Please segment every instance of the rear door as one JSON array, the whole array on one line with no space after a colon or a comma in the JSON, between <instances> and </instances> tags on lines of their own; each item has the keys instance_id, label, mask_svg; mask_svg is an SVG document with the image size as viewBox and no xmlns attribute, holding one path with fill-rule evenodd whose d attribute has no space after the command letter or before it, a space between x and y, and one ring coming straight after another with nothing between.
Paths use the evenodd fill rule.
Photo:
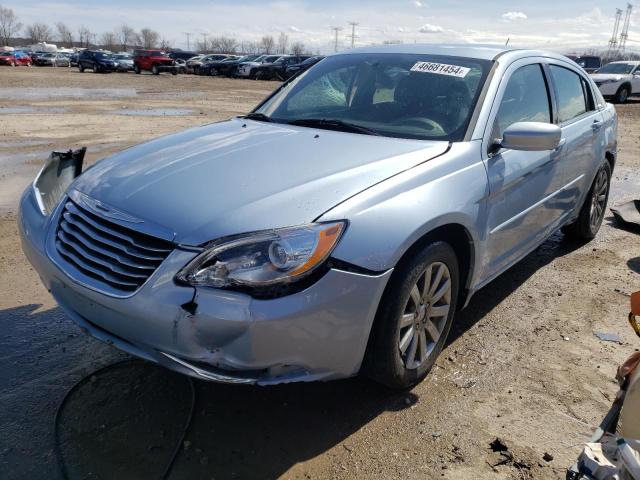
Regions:
<instances>
[{"instance_id":1,"label":"rear door","mask_svg":"<svg viewBox=\"0 0 640 480\"><path fill-rule=\"evenodd\" d=\"M549 201L547 207L551 220L558 218L565 218L577 212L582 204L583 199L590 187L594 175L604 157L604 145L602 145L602 135L603 119L596 105L590 83L584 74L566 64L559 62L550 62L547 66L556 97L558 108L558 124L562 129L562 137L566 143L558 163L557 174L564 182L563 191Z\"/></svg>"},{"instance_id":2,"label":"rear door","mask_svg":"<svg viewBox=\"0 0 640 480\"><path fill-rule=\"evenodd\" d=\"M493 277L515 262L543 239L547 232L551 217L547 208L547 200L563 185L563 180L558 176L559 160L562 154L562 147L554 151L543 151L533 152L502 149L492 154L485 160L491 191L488 203L485 258L483 258L484 269L488 277ZM505 129L514 123L524 121L554 123L554 112L555 98L541 59L532 58L516 61L505 71L489 116L488 135L485 139L485 145L488 149L495 139L500 139Z\"/></svg>"}]
</instances>

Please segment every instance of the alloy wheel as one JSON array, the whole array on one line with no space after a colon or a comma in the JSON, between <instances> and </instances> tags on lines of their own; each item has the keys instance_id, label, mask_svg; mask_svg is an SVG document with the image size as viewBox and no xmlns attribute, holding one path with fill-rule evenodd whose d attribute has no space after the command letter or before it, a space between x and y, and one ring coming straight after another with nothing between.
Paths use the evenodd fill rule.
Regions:
<instances>
[{"instance_id":1,"label":"alloy wheel","mask_svg":"<svg viewBox=\"0 0 640 480\"><path fill-rule=\"evenodd\" d=\"M443 262L436 262L429 265L419 277L412 289L400 321L400 333L398 346L403 364L408 370L417 369L424 364L432 353L446 326L451 304L451 292L452 288L451 275L448 267Z\"/></svg>"},{"instance_id":2,"label":"alloy wheel","mask_svg":"<svg viewBox=\"0 0 640 480\"><path fill-rule=\"evenodd\" d=\"M601 168L598 173L594 184L591 201L590 214L590 225L592 229L597 229L602 221L604 216L607 197L608 181L606 169Z\"/></svg>"}]
</instances>

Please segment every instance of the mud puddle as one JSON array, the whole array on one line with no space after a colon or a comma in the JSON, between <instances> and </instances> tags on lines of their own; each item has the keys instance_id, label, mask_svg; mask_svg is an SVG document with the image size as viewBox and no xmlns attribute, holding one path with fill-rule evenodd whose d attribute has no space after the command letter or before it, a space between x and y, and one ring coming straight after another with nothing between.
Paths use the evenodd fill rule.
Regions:
<instances>
[{"instance_id":1,"label":"mud puddle","mask_svg":"<svg viewBox=\"0 0 640 480\"><path fill-rule=\"evenodd\" d=\"M113 112L118 115L133 116L179 116L190 115L194 114L194 110L190 109L168 108L158 108L154 109L124 109Z\"/></svg>"},{"instance_id":2,"label":"mud puddle","mask_svg":"<svg viewBox=\"0 0 640 480\"><path fill-rule=\"evenodd\" d=\"M38 100L69 97L76 98L88 98L92 99L101 98L108 98L133 97L137 95L136 89L132 88L97 88L95 89L85 88L57 87L55 88L0 88L0 98L4 99L21 100Z\"/></svg>"},{"instance_id":3,"label":"mud puddle","mask_svg":"<svg viewBox=\"0 0 640 480\"><path fill-rule=\"evenodd\" d=\"M41 114L52 113L56 114L69 112L69 108L63 107L43 107L21 106L17 106L15 107L0 107L0 114Z\"/></svg>"}]
</instances>

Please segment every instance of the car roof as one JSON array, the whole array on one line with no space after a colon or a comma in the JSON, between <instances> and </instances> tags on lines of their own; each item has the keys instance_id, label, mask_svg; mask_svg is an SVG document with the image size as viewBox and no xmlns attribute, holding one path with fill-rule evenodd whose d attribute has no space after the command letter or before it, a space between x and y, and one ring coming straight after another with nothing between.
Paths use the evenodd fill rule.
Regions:
<instances>
[{"instance_id":1,"label":"car roof","mask_svg":"<svg viewBox=\"0 0 640 480\"><path fill-rule=\"evenodd\" d=\"M393 44L389 45L378 45L358 48L338 53L332 55L338 55L366 53L387 53L410 54L424 54L473 58L488 60L494 60L498 57L506 53L513 53L517 56L542 56L566 59L566 57L558 54L546 51L525 49L505 46L503 45L479 44Z\"/></svg>"},{"instance_id":2,"label":"car roof","mask_svg":"<svg viewBox=\"0 0 640 480\"><path fill-rule=\"evenodd\" d=\"M619 64L627 64L636 65L640 65L640 61L629 60L627 61L621 60L623 61L618 61L610 62L608 63Z\"/></svg>"}]
</instances>

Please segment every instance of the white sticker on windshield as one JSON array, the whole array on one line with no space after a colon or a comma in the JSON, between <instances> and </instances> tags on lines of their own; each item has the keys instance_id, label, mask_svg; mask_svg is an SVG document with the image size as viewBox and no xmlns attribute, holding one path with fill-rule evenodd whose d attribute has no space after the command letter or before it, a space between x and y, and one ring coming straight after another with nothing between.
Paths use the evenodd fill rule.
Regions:
<instances>
[{"instance_id":1,"label":"white sticker on windshield","mask_svg":"<svg viewBox=\"0 0 640 480\"><path fill-rule=\"evenodd\" d=\"M429 62L417 62L411 69L411 71L429 73L452 76L463 78L470 72L470 68L460 66Z\"/></svg>"}]
</instances>

